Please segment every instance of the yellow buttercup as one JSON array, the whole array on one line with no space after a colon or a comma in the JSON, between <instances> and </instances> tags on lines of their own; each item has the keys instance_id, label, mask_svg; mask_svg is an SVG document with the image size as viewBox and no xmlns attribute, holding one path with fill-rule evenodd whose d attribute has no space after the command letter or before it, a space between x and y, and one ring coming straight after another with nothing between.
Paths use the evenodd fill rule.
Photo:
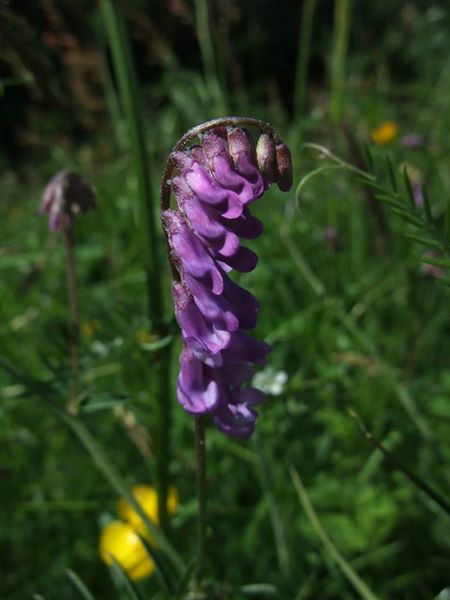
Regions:
<instances>
[{"instance_id":1,"label":"yellow buttercup","mask_svg":"<svg viewBox=\"0 0 450 600\"><path fill-rule=\"evenodd\" d=\"M131 492L144 511L151 521L157 524L159 523L158 512L158 496L156 491L153 487L143 484L132 486ZM135 530L142 534L147 534L145 524L140 516L125 498L120 498L117 504L117 510L118 514L123 520L128 522ZM178 506L178 495L175 488L171 487L168 494L167 507L169 513L174 513Z\"/></svg>"},{"instance_id":2,"label":"yellow buttercup","mask_svg":"<svg viewBox=\"0 0 450 600\"><path fill-rule=\"evenodd\" d=\"M145 537L154 544L143 520L131 505L125 498L120 498L117 504L117 513L122 520L116 520L109 523L103 530L100 537L99 549L102 560L109 566L112 562L112 555L122 567L131 579L135 580L147 577L152 574L154 567L153 562L149 556L145 547L139 536ZM159 524L158 511L158 495L154 488L145 484L140 484L132 487L131 492L149 519L155 524ZM179 505L178 494L175 488L171 487L168 494L167 507L169 513L174 513Z\"/></svg>"},{"instance_id":3,"label":"yellow buttercup","mask_svg":"<svg viewBox=\"0 0 450 600\"><path fill-rule=\"evenodd\" d=\"M371 138L374 143L378 145L382 145L387 144L394 140L397 136L398 132L398 127L396 123L392 121L387 121L382 123L377 127L371 131Z\"/></svg>"},{"instance_id":4,"label":"yellow buttercup","mask_svg":"<svg viewBox=\"0 0 450 600\"><path fill-rule=\"evenodd\" d=\"M127 574L132 580L138 580L150 576L154 569L154 564L148 555L146 548L136 532L129 524L124 522L115 520L110 522L101 532L99 547L100 556L106 564L111 565L113 561L112 556L120 564Z\"/></svg>"}]
</instances>

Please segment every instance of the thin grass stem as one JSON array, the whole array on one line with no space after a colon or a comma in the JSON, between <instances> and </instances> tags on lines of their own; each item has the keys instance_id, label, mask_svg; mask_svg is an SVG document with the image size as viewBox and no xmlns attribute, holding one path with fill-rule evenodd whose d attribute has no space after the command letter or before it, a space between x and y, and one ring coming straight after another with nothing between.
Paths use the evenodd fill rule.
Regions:
<instances>
[{"instance_id":1,"label":"thin grass stem","mask_svg":"<svg viewBox=\"0 0 450 600\"><path fill-rule=\"evenodd\" d=\"M373 593L367 585L356 572L345 558L339 552L323 527L313 507L299 475L296 469L290 465L289 470L291 478L303 508L316 534L319 538L326 551L340 569L347 579L364 600L377 600L377 596Z\"/></svg>"},{"instance_id":2,"label":"thin grass stem","mask_svg":"<svg viewBox=\"0 0 450 600\"><path fill-rule=\"evenodd\" d=\"M300 32L297 59L294 98L294 113L297 124L300 122L305 112L306 104L308 73L311 51L311 42L315 11L317 0L305 0L302 7L301 15Z\"/></svg>"},{"instance_id":3,"label":"thin grass stem","mask_svg":"<svg viewBox=\"0 0 450 600\"><path fill-rule=\"evenodd\" d=\"M345 71L345 66L350 30L350 22L351 0L335 0L333 43L331 73L331 83L330 114L331 120L336 124L340 122L342 117Z\"/></svg>"},{"instance_id":4,"label":"thin grass stem","mask_svg":"<svg viewBox=\"0 0 450 600\"><path fill-rule=\"evenodd\" d=\"M129 137L133 169L137 179L140 208L140 218L149 301L149 314L155 332L163 338L166 333L158 242L147 150L144 123L141 109L136 76L133 63L123 15L120 9L118 0L100 0L100 6L112 56ZM170 452L170 403L167 393L168 385L170 352L164 351L157 357L156 375L158 379L156 389L158 418L157 445L157 468L158 506L161 527L165 532L168 527L167 499L168 491Z\"/></svg>"}]
</instances>

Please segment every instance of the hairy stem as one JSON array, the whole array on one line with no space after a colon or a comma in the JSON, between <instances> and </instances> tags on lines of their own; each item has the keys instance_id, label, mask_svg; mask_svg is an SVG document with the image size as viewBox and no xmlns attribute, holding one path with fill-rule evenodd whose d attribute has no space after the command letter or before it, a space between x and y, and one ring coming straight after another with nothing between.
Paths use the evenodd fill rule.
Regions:
<instances>
[{"instance_id":1,"label":"hairy stem","mask_svg":"<svg viewBox=\"0 0 450 600\"><path fill-rule=\"evenodd\" d=\"M69 338L71 371L69 398L68 410L75 413L76 409L78 390L79 350L79 317L77 291L74 252L74 234L72 218L68 215L63 215L62 224L62 228L66 257L66 265L67 285L70 314Z\"/></svg>"},{"instance_id":2,"label":"hairy stem","mask_svg":"<svg viewBox=\"0 0 450 600\"><path fill-rule=\"evenodd\" d=\"M204 573L206 550L206 534L207 512L206 468L205 435L205 421L203 416L195 417L195 443L197 460L196 471L198 506L198 527L197 550L197 564L196 568L197 580L199 583Z\"/></svg>"}]
</instances>

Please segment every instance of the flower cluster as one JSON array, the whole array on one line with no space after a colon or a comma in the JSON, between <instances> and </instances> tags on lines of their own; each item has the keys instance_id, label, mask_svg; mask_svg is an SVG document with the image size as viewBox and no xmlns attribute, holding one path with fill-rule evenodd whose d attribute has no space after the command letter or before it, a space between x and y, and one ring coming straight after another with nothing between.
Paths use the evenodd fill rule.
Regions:
<instances>
[{"instance_id":1,"label":"flower cluster","mask_svg":"<svg viewBox=\"0 0 450 600\"><path fill-rule=\"evenodd\" d=\"M262 223L250 213L249 204L263 195L264 191L275 181L281 190L289 190L292 183L291 157L287 147L267 134L261 134L256 149L250 132L240 128L215 127L201 137L201 144L172 154L171 159L177 174L169 183L177 202L177 210L165 210L162 216L171 252L171 261L179 276L172 289L177 320L182 332L183 343L177 389L178 402L190 413L196 415L211 413L216 426L229 436L245 438L253 432L257 416L255 407L265 399L262 391L245 385L253 373L253 365L264 364L270 349L268 345L251 337L247 332L256 326L259 306L255 297L232 280L228 273L232 270L245 273L255 269L258 259L255 253L241 244L241 239L255 239L262 233Z\"/></svg>"}]
</instances>

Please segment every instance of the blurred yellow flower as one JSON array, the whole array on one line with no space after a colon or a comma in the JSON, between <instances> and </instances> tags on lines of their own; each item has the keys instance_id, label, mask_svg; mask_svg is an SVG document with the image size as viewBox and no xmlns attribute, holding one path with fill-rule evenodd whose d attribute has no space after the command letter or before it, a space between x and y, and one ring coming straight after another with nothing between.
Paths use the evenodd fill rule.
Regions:
<instances>
[{"instance_id":1,"label":"blurred yellow flower","mask_svg":"<svg viewBox=\"0 0 450 600\"><path fill-rule=\"evenodd\" d=\"M100 321L96 319L93 320L84 322L81 326L81 332L83 337L87 339L90 339L94 334L102 329L102 326Z\"/></svg>"},{"instance_id":2,"label":"blurred yellow flower","mask_svg":"<svg viewBox=\"0 0 450 600\"><path fill-rule=\"evenodd\" d=\"M393 141L396 137L398 133L398 127L396 123L391 121L387 121L382 123L377 127L371 131L371 138L374 143L378 145L382 145L387 144Z\"/></svg>"},{"instance_id":3,"label":"blurred yellow flower","mask_svg":"<svg viewBox=\"0 0 450 600\"><path fill-rule=\"evenodd\" d=\"M150 343L154 342L158 340L158 336L154 334L152 334L146 330L142 329L140 329L135 331L135 337L136 341L140 344Z\"/></svg>"},{"instance_id":4,"label":"blurred yellow flower","mask_svg":"<svg viewBox=\"0 0 450 600\"><path fill-rule=\"evenodd\" d=\"M101 558L107 565L111 565L113 561L112 556L120 564L127 574L132 580L137 580L147 577L152 574L154 567L154 563L149 557L146 548L141 540L130 524L119 521L112 521L101 531L99 546L99 550Z\"/></svg>"},{"instance_id":5,"label":"blurred yellow flower","mask_svg":"<svg viewBox=\"0 0 450 600\"><path fill-rule=\"evenodd\" d=\"M159 523L158 512L158 498L156 490L151 486L144 484L140 484L132 487L131 492L144 511L151 521L157 524ZM118 500L117 509L118 514L123 520L128 522L134 529L142 535L148 535L144 522L134 509L124 497ZM172 486L168 491L167 506L168 512L173 514L176 510L179 502L177 490Z\"/></svg>"}]
</instances>

